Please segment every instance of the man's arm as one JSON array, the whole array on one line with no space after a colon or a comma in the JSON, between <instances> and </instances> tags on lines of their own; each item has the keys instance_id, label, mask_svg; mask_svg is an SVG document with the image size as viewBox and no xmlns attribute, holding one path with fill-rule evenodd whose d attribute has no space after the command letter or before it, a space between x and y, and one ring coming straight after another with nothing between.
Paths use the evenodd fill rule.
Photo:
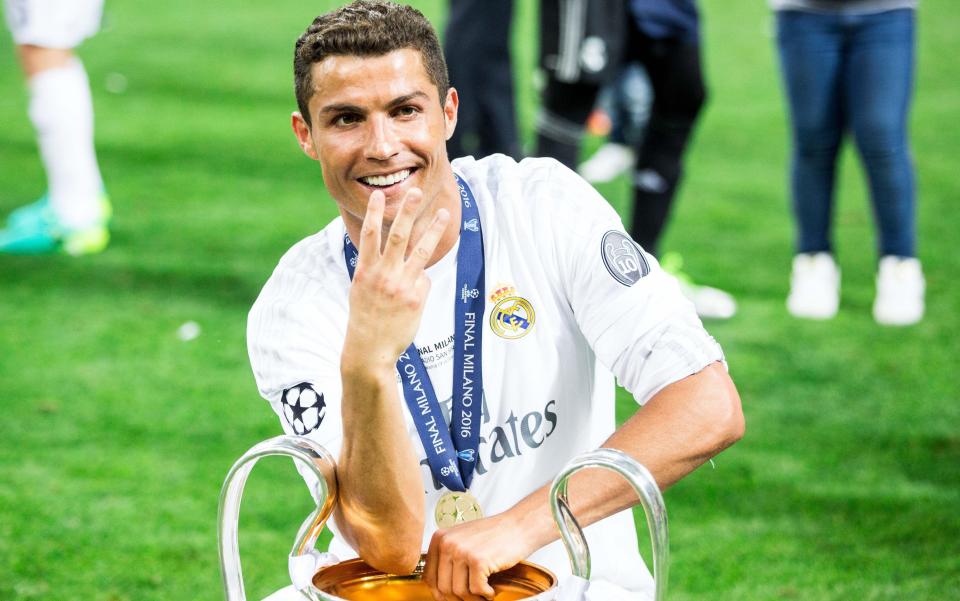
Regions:
<instances>
[{"instance_id":1,"label":"man's arm","mask_svg":"<svg viewBox=\"0 0 960 601\"><path fill-rule=\"evenodd\" d=\"M739 396L723 365L713 363L697 373L667 386L654 396L611 436L602 446L624 451L648 468L661 488L665 489L741 438L745 429ZM536 491L505 512L484 520L459 525L436 533L430 544L425 578L438 600L492 598L492 590L487 582L489 574L508 568L559 537L549 506L548 485ZM618 475L605 470L587 470L576 473L569 481L568 490L573 512L582 527L637 504L637 497L630 485Z\"/></svg>"},{"instance_id":2,"label":"man's arm","mask_svg":"<svg viewBox=\"0 0 960 601\"><path fill-rule=\"evenodd\" d=\"M420 190L409 191L380 251L384 203L383 193L372 193L360 235L359 256L350 293L350 313L341 361L343 389L342 414L344 440L337 466L340 496L335 518L345 538L369 565L389 573L410 573L419 560L424 524L424 494L417 455L404 427L403 406L398 397L395 370L396 361L411 343L419 324L430 283L424 271L427 260L431 257L450 215L442 208L406 258L411 229L422 197Z\"/></svg>"}]
</instances>

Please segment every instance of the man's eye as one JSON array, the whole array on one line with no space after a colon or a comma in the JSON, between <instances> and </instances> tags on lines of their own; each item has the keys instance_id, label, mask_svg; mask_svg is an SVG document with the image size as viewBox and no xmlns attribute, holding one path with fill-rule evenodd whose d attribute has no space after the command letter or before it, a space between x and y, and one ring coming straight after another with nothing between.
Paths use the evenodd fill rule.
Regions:
<instances>
[{"instance_id":1,"label":"man's eye","mask_svg":"<svg viewBox=\"0 0 960 601\"><path fill-rule=\"evenodd\" d=\"M360 119L359 115L353 114L342 114L337 116L334 120L334 124L338 126L342 126L351 125L357 123Z\"/></svg>"},{"instance_id":2,"label":"man's eye","mask_svg":"<svg viewBox=\"0 0 960 601\"><path fill-rule=\"evenodd\" d=\"M403 106L398 108L394 113L398 116L405 117L409 117L419 113L419 108L412 106Z\"/></svg>"}]
</instances>

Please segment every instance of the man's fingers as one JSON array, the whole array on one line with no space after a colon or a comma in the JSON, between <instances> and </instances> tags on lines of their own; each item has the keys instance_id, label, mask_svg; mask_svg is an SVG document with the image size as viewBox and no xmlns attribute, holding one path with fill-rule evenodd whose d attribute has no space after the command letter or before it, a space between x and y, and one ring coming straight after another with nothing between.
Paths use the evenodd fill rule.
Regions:
<instances>
[{"instance_id":1,"label":"man's fingers","mask_svg":"<svg viewBox=\"0 0 960 601\"><path fill-rule=\"evenodd\" d=\"M495 595L495 591L489 583L488 579L489 575L478 566L472 566L469 572L469 585L471 593L481 598L492 600Z\"/></svg>"},{"instance_id":2,"label":"man's fingers","mask_svg":"<svg viewBox=\"0 0 960 601\"><path fill-rule=\"evenodd\" d=\"M439 209L427 229L416 243L410 255L407 265L408 270L415 272L422 271L433 254L446 228L450 218L449 212L445 209Z\"/></svg>"},{"instance_id":3,"label":"man's fingers","mask_svg":"<svg viewBox=\"0 0 960 601\"><path fill-rule=\"evenodd\" d=\"M441 594L442 599L448 600L453 597L452 593L453 589L452 581L453 577L453 567L450 560L438 554L437 571L437 589Z\"/></svg>"},{"instance_id":4,"label":"man's fingers","mask_svg":"<svg viewBox=\"0 0 960 601\"><path fill-rule=\"evenodd\" d=\"M385 200L384 194L380 191L374 191L369 198L367 209L362 225L358 249L360 262L364 263L378 256L380 250L382 225Z\"/></svg>"},{"instance_id":5,"label":"man's fingers","mask_svg":"<svg viewBox=\"0 0 960 601\"><path fill-rule=\"evenodd\" d=\"M469 584L469 568L467 564L461 563L451 564L451 591L457 598L466 601L477 601L470 593Z\"/></svg>"},{"instance_id":6,"label":"man's fingers","mask_svg":"<svg viewBox=\"0 0 960 601\"><path fill-rule=\"evenodd\" d=\"M465 562L461 562L453 565L452 583L454 595L459 598L465 601L483 601L493 599L493 589L489 587L485 577L482 577L482 571L478 566ZM481 574L481 578L476 576Z\"/></svg>"},{"instance_id":7,"label":"man's fingers","mask_svg":"<svg viewBox=\"0 0 960 601\"><path fill-rule=\"evenodd\" d=\"M437 573L439 554L437 536L435 533L431 540L425 560L424 570L422 578L429 588L431 593L436 601L444 601L443 596L437 591Z\"/></svg>"},{"instance_id":8,"label":"man's fingers","mask_svg":"<svg viewBox=\"0 0 960 601\"><path fill-rule=\"evenodd\" d=\"M404 259L409 242L410 233L422 200L422 191L416 187L407 191L390 228L384 250L384 257L398 262Z\"/></svg>"}]
</instances>

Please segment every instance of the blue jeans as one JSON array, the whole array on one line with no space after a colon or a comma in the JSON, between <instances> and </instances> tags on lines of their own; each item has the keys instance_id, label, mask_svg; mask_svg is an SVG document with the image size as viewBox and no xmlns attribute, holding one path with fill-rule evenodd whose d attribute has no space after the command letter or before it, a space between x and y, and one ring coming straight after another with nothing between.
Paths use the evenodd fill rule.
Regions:
<instances>
[{"instance_id":1,"label":"blue jeans","mask_svg":"<svg viewBox=\"0 0 960 601\"><path fill-rule=\"evenodd\" d=\"M649 118L653 101L652 85L642 64L638 62L629 62L622 69L618 75L601 89L597 104L607 112L611 121L610 142L638 148Z\"/></svg>"},{"instance_id":2,"label":"blue jeans","mask_svg":"<svg viewBox=\"0 0 960 601\"><path fill-rule=\"evenodd\" d=\"M798 229L797 252L831 252L831 220L837 155L844 133L851 132L865 167L878 230L878 243L880 255L916 256L916 229L914 176L907 138L907 124L914 72L915 13L910 8L870 14L849 15L783 11L777 13L777 39L790 112L792 133L791 196Z\"/></svg>"}]
</instances>

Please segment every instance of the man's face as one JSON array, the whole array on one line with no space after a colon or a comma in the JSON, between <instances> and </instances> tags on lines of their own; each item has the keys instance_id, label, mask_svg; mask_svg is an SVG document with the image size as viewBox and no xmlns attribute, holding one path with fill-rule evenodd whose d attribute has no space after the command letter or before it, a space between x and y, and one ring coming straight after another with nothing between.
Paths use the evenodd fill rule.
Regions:
<instances>
[{"instance_id":1,"label":"man's face","mask_svg":"<svg viewBox=\"0 0 960 601\"><path fill-rule=\"evenodd\" d=\"M309 128L300 115L294 113L293 126L304 152L320 162L325 184L337 203L345 220L358 224L362 222L371 193L380 189L386 197L384 224L391 223L406 192L415 186L423 191L422 214L435 205L436 198L448 188L451 175L445 144L456 124L457 95L451 88L441 106L436 86L429 80L418 50L402 49L377 57L331 56L312 66L313 95L308 103L312 124Z\"/></svg>"}]
</instances>

